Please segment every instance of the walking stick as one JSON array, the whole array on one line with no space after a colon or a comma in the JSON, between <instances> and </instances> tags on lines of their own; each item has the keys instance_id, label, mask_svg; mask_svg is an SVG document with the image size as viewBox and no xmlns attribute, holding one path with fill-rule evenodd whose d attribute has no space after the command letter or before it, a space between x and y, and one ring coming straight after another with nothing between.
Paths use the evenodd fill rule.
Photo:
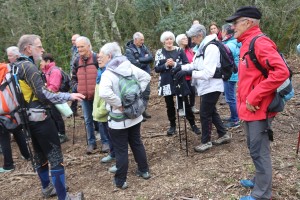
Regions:
<instances>
[{"instance_id":1,"label":"walking stick","mask_svg":"<svg viewBox=\"0 0 300 200\"><path fill-rule=\"evenodd\" d=\"M300 143L300 132L299 130L298 137L298 141L296 153L298 155Z\"/></svg>"},{"instance_id":2,"label":"walking stick","mask_svg":"<svg viewBox=\"0 0 300 200\"><path fill-rule=\"evenodd\" d=\"M73 134L72 138L73 142L73 146L75 143L75 115L73 112Z\"/></svg>"},{"instance_id":3,"label":"walking stick","mask_svg":"<svg viewBox=\"0 0 300 200\"><path fill-rule=\"evenodd\" d=\"M182 150L182 142L180 128L180 123L179 110L179 106L178 95L176 95L176 107L177 113L178 125L179 133L180 147Z\"/></svg>"},{"instance_id":4,"label":"walking stick","mask_svg":"<svg viewBox=\"0 0 300 200\"><path fill-rule=\"evenodd\" d=\"M186 114L185 101L185 97L181 97L183 98L183 104L184 118L184 126L185 132L186 146L186 154L188 157L188 141L187 134L186 119Z\"/></svg>"},{"instance_id":5,"label":"walking stick","mask_svg":"<svg viewBox=\"0 0 300 200\"><path fill-rule=\"evenodd\" d=\"M18 69L16 66L12 66L13 74L12 72L13 85L15 89L16 93L16 96L18 100L20 108L18 112L20 115L20 119L21 117L23 131L25 134L26 139L26 143L29 153L31 162L33 169L34 172L36 172L36 165L34 160L32 151L30 146L31 138L31 133L29 125L29 121L25 104L24 96L23 96L22 92L18 79L17 75L18 73Z\"/></svg>"}]
</instances>

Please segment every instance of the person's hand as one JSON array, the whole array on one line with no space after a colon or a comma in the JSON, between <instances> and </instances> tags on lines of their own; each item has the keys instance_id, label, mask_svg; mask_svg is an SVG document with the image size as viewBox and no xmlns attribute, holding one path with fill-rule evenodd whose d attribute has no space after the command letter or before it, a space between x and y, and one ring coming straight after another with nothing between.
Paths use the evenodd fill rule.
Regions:
<instances>
[{"instance_id":1,"label":"person's hand","mask_svg":"<svg viewBox=\"0 0 300 200\"><path fill-rule=\"evenodd\" d=\"M181 66L177 66L177 67L171 69L171 74L174 75L178 72L181 71Z\"/></svg>"},{"instance_id":2,"label":"person's hand","mask_svg":"<svg viewBox=\"0 0 300 200\"><path fill-rule=\"evenodd\" d=\"M167 59L166 64L169 68L172 68L175 64L175 63L172 58L168 58L170 59Z\"/></svg>"},{"instance_id":3,"label":"person's hand","mask_svg":"<svg viewBox=\"0 0 300 200\"><path fill-rule=\"evenodd\" d=\"M76 100L80 101L86 98L85 97L83 94L79 93L71 93L70 96L71 94L71 99L72 101Z\"/></svg>"},{"instance_id":4,"label":"person's hand","mask_svg":"<svg viewBox=\"0 0 300 200\"><path fill-rule=\"evenodd\" d=\"M190 71L181 71L177 72L175 76L177 80L179 80L187 75L192 75L192 70Z\"/></svg>"},{"instance_id":5,"label":"person's hand","mask_svg":"<svg viewBox=\"0 0 300 200\"><path fill-rule=\"evenodd\" d=\"M260 109L260 107L259 106L255 106L251 105L246 99L246 107L249 111L254 112Z\"/></svg>"}]
</instances>

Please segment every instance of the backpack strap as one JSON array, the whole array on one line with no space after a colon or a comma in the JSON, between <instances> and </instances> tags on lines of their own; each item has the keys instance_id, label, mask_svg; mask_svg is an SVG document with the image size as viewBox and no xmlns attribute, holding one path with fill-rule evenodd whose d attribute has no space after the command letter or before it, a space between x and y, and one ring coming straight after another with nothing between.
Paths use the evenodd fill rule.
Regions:
<instances>
[{"instance_id":1,"label":"backpack strap","mask_svg":"<svg viewBox=\"0 0 300 200\"><path fill-rule=\"evenodd\" d=\"M264 68L259 62L257 58L255 53L255 49L254 46L256 41L259 37L266 36L263 32L262 34L256 36L252 39L250 43L248 52L246 52L242 58L244 60L246 55L248 55L248 53L251 60L255 65L258 70L261 71L261 72L266 79L268 77L268 73L267 69Z\"/></svg>"}]
</instances>

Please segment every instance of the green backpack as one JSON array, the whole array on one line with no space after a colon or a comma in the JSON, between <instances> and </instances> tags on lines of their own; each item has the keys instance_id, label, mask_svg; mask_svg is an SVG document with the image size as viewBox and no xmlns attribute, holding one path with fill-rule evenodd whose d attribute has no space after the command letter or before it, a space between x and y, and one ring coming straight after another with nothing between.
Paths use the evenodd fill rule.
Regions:
<instances>
[{"instance_id":1,"label":"green backpack","mask_svg":"<svg viewBox=\"0 0 300 200\"><path fill-rule=\"evenodd\" d=\"M119 77L118 88L119 86L120 96L122 103L123 109L124 107L123 113L114 113L110 112L109 115L113 121L123 121L126 119L134 119L140 116L145 110L145 105L143 100L142 93L139 81L136 78L133 74L132 72L130 76L124 76L115 72L116 71L111 71L114 73Z\"/></svg>"}]
</instances>

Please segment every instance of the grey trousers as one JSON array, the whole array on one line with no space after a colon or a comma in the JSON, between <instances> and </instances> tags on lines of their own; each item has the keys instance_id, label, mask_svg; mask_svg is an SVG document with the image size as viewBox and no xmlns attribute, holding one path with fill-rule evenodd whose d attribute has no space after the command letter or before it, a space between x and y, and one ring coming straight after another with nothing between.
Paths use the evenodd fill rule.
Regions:
<instances>
[{"instance_id":1,"label":"grey trousers","mask_svg":"<svg viewBox=\"0 0 300 200\"><path fill-rule=\"evenodd\" d=\"M262 120L258 121L244 122L244 130L247 136L247 145L250 152L251 157L256 169L254 180L254 187L250 195L256 199L256 200L260 200L271 199L272 191L272 167L270 151L270 142L268 134L264 132L267 127L267 120ZM269 118L270 122L273 120Z\"/></svg>"}]
</instances>

